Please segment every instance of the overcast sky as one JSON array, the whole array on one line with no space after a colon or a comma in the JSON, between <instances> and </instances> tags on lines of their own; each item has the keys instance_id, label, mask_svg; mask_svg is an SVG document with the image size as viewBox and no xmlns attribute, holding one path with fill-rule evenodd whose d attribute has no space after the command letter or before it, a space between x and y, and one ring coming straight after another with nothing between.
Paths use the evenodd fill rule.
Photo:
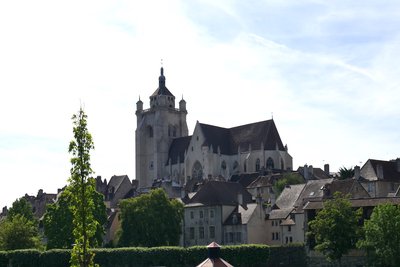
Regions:
<instances>
[{"instance_id":1,"label":"overcast sky","mask_svg":"<svg viewBox=\"0 0 400 267\"><path fill-rule=\"evenodd\" d=\"M135 158L134 137L136 124L135 105L140 95L146 109L149 105L149 97L157 87L161 59L163 59L167 86L179 101L183 96L187 103L189 132L192 133L196 121L224 127L230 127L269 119L273 116L282 140L288 146L295 168L307 164L320 167L329 162L332 172L343 166L363 165L368 158L387 160L399 157L400 79L400 3L396 1L300 1L296 0L282 1L224 1L220 0L188 1L39 1L0 1L0 208L11 203L26 193L36 195L39 188L51 194L66 184L70 167L68 145L72 137L72 116L82 104L88 116L88 127L94 138L95 148L92 154L92 166L96 174L108 179L113 175L127 174L131 179L135 179Z\"/></svg>"}]
</instances>

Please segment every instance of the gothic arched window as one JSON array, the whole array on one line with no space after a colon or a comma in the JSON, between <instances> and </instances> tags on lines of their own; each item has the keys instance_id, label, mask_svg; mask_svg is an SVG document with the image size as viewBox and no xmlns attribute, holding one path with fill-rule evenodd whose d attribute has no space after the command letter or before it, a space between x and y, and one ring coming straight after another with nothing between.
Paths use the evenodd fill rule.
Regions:
<instances>
[{"instance_id":1,"label":"gothic arched window","mask_svg":"<svg viewBox=\"0 0 400 267\"><path fill-rule=\"evenodd\" d=\"M235 174L239 172L239 165L238 161L234 161L233 166L232 164L233 169L233 173Z\"/></svg>"},{"instance_id":2,"label":"gothic arched window","mask_svg":"<svg viewBox=\"0 0 400 267\"><path fill-rule=\"evenodd\" d=\"M284 170L284 162L282 158L281 161L281 170Z\"/></svg>"},{"instance_id":3,"label":"gothic arched window","mask_svg":"<svg viewBox=\"0 0 400 267\"><path fill-rule=\"evenodd\" d=\"M266 162L266 168L267 170L271 170L274 169L274 162L272 158L270 157L269 157Z\"/></svg>"},{"instance_id":4,"label":"gothic arched window","mask_svg":"<svg viewBox=\"0 0 400 267\"><path fill-rule=\"evenodd\" d=\"M260 160L259 157L256 161L256 165L255 166L256 172L260 171Z\"/></svg>"},{"instance_id":5,"label":"gothic arched window","mask_svg":"<svg viewBox=\"0 0 400 267\"><path fill-rule=\"evenodd\" d=\"M224 170L226 170L226 166L227 168L226 163L225 161L222 161L221 165L221 169Z\"/></svg>"},{"instance_id":6,"label":"gothic arched window","mask_svg":"<svg viewBox=\"0 0 400 267\"><path fill-rule=\"evenodd\" d=\"M196 161L193 166L192 171L192 179L202 179L203 177L203 172L202 167L199 161Z\"/></svg>"}]
</instances>

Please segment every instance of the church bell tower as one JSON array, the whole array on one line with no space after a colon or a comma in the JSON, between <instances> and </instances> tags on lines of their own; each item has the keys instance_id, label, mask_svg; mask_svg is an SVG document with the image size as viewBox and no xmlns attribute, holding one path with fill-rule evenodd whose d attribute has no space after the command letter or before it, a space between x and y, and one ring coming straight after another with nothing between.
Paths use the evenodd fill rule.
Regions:
<instances>
[{"instance_id":1,"label":"church bell tower","mask_svg":"<svg viewBox=\"0 0 400 267\"><path fill-rule=\"evenodd\" d=\"M175 96L170 92L166 86L166 80L163 67L161 67L159 79L159 86L150 97L150 109L143 109L143 103L140 99L136 104L137 127L135 132L136 138L136 179L139 180L139 189L146 190L151 187L155 179L165 178L167 174L168 154L171 143L174 138L188 136L188 129L186 121L187 110L186 109L186 102L182 99L179 104L179 109L175 108Z\"/></svg>"}]
</instances>

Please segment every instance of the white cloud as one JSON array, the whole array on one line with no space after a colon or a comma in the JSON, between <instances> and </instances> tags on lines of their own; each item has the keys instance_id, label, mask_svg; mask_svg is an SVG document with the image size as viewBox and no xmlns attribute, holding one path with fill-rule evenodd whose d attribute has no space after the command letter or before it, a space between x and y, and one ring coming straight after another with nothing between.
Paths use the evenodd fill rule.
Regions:
<instances>
[{"instance_id":1,"label":"white cloud","mask_svg":"<svg viewBox=\"0 0 400 267\"><path fill-rule=\"evenodd\" d=\"M193 130L196 121L228 127L271 118L272 112L284 143L288 144L295 165L331 163L333 169L358 164L371 157L386 159L396 157L399 150L396 133L400 127L393 123L399 115L397 104L400 99L397 57L399 53L396 8L387 9L376 16L394 24L389 25L382 40L375 29L370 32L361 25L363 21L376 22L374 10L382 10L367 6L361 14L343 2L339 5L315 1L282 5L282 1L264 3L224 2L140 1L103 1L58 3L53 1L42 1L18 3L3 1L0 5L0 69L1 111L0 167L3 182L7 178L6 187L1 187L0 206L7 204L26 193L35 194L40 187L51 193L65 184L69 169L67 147L72 135L71 115L83 104L89 117L89 130L93 135L96 149L92 153L92 164L96 174L108 178L114 174L127 174L134 179L134 131L136 126L135 105L139 95L147 106L148 97L157 87L160 60L164 59L167 84L178 100L183 95L187 102L189 130ZM369 36L364 43L352 39L350 34L358 31L363 36ZM36 140L52 140L52 145ZM12 136L22 136L16 142ZM337 29L344 24L349 28Z\"/></svg>"}]
</instances>

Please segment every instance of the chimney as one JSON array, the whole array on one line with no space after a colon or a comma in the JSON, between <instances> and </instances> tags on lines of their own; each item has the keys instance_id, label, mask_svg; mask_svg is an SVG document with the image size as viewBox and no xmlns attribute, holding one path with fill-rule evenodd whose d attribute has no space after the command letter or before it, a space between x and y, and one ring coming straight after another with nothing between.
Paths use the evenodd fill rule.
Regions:
<instances>
[{"instance_id":1,"label":"chimney","mask_svg":"<svg viewBox=\"0 0 400 267\"><path fill-rule=\"evenodd\" d=\"M400 172L400 158L397 158L396 161L397 171Z\"/></svg>"},{"instance_id":2,"label":"chimney","mask_svg":"<svg viewBox=\"0 0 400 267\"><path fill-rule=\"evenodd\" d=\"M311 165L307 168L309 168L309 174L311 180L313 177L313 166Z\"/></svg>"},{"instance_id":3,"label":"chimney","mask_svg":"<svg viewBox=\"0 0 400 267\"><path fill-rule=\"evenodd\" d=\"M360 167L359 166L355 166L354 169L354 177L356 180L360 179Z\"/></svg>"},{"instance_id":4,"label":"chimney","mask_svg":"<svg viewBox=\"0 0 400 267\"><path fill-rule=\"evenodd\" d=\"M303 174L306 181L310 179L309 178L308 165L306 165L308 164L304 165L303 171L304 173Z\"/></svg>"},{"instance_id":5,"label":"chimney","mask_svg":"<svg viewBox=\"0 0 400 267\"><path fill-rule=\"evenodd\" d=\"M243 194L242 193L238 193L237 197L238 205L244 206L243 205Z\"/></svg>"},{"instance_id":6,"label":"chimney","mask_svg":"<svg viewBox=\"0 0 400 267\"><path fill-rule=\"evenodd\" d=\"M324 167L324 171L326 175L330 176L330 170L329 166L330 168L329 164L325 164Z\"/></svg>"}]
</instances>

